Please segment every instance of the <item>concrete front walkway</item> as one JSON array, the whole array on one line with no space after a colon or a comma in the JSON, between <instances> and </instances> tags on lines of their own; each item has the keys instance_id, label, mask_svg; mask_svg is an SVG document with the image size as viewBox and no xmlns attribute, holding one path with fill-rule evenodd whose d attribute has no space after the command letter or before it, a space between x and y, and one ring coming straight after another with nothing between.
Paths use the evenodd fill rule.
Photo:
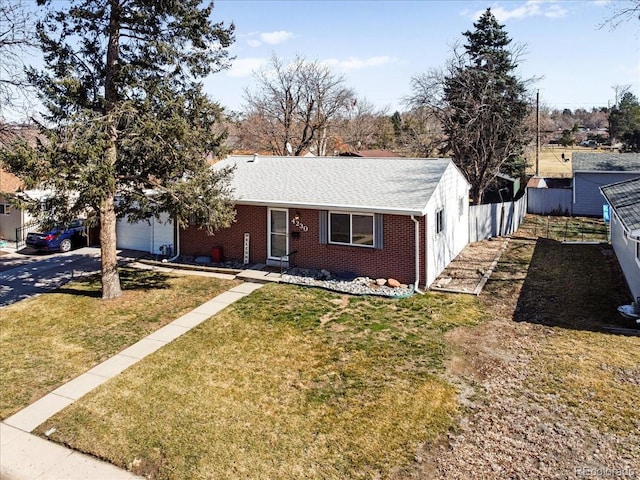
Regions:
<instances>
[{"instance_id":1,"label":"concrete front walkway","mask_svg":"<svg viewBox=\"0 0 640 480\"><path fill-rule=\"evenodd\" d=\"M107 360L67 383L0 423L0 478L10 480L21 480L106 479L113 480L138 478L128 472L119 469L109 464L30 434L36 427L86 394L108 380L188 331L233 303L263 286L259 283L245 282L223 293L156 331Z\"/></svg>"}]
</instances>

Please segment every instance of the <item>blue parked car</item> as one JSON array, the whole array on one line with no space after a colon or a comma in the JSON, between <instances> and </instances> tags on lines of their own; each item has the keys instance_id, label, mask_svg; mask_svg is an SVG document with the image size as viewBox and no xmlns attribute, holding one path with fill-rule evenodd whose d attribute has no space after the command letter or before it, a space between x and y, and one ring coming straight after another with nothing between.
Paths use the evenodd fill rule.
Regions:
<instances>
[{"instance_id":1,"label":"blue parked car","mask_svg":"<svg viewBox=\"0 0 640 480\"><path fill-rule=\"evenodd\" d=\"M62 226L56 227L44 233L40 233L32 232L28 233L26 241L27 246L38 250L47 251L55 251L68 252L74 247L81 245L86 245L86 229L83 220L78 219L73 221L66 227Z\"/></svg>"}]
</instances>

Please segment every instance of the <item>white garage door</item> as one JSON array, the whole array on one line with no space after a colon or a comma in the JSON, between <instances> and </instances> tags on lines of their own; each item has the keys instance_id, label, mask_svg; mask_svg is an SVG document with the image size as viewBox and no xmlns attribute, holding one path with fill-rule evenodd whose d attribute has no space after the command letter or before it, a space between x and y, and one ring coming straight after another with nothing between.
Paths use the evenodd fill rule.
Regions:
<instances>
[{"instance_id":1,"label":"white garage door","mask_svg":"<svg viewBox=\"0 0 640 480\"><path fill-rule=\"evenodd\" d=\"M157 254L161 253L161 246L170 244L173 251L173 221L166 222L170 217L166 214L162 214L160 220L151 219L151 225L147 221L143 221L133 224L129 223L126 218L118 221L117 226L117 247L121 249L129 249L142 251Z\"/></svg>"}]
</instances>

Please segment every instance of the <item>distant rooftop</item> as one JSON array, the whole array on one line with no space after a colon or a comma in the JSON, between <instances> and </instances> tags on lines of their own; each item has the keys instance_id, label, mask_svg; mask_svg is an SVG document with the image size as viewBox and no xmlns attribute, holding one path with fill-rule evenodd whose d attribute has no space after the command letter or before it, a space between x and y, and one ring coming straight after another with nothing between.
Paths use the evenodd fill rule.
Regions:
<instances>
[{"instance_id":1,"label":"distant rooftop","mask_svg":"<svg viewBox=\"0 0 640 480\"><path fill-rule=\"evenodd\" d=\"M349 211L371 211L381 213L394 213L406 215L424 215L428 202L446 169L455 167L450 159L334 157L256 156L230 156L215 164L213 168L236 167L231 184L238 204L327 209L341 209Z\"/></svg>"},{"instance_id":2,"label":"distant rooftop","mask_svg":"<svg viewBox=\"0 0 640 480\"><path fill-rule=\"evenodd\" d=\"M640 153L596 153L574 152L572 158L572 167L574 172L596 171L607 172L636 172L640 173Z\"/></svg>"},{"instance_id":3,"label":"distant rooftop","mask_svg":"<svg viewBox=\"0 0 640 480\"><path fill-rule=\"evenodd\" d=\"M359 157L380 158L393 158L401 156L389 150L374 149L372 150L361 150L353 152L346 152L339 155L341 156Z\"/></svg>"},{"instance_id":4,"label":"distant rooftop","mask_svg":"<svg viewBox=\"0 0 640 480\"><path fill-rule=\"evenodd\" d=\"M601 191L628 231L632 231L640 228L640 178L636 178L600 187Z\"/></svg>"}]
</instances>

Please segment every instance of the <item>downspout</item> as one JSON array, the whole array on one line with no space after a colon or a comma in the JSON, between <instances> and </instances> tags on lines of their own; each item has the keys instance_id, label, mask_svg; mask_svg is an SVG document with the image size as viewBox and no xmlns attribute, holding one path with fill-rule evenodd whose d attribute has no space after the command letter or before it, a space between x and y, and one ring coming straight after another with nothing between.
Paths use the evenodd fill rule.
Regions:
<instances>
[{"instance_id":1,"label":"downspout","mask_svg":"<svg viewBox=\"0 0 640 480\"><path fill-rule=\"evenodd\" d=\"M420 294L424 294L426 292L419 290L420 272L420 237L419 222L414 215L411 215L411 219L413 220L415 227L415 275L414 291Z\"/></svg>"},{"instance_id":2,"label":"downspout","mask_svg":"<svg viewBox=\"0 0 640 480\"><path fill-rule=\"evenodd\" d=\"M176 251L174 256L163 261L168 262L172 262L178 259L180 255L180 227L176 217L174 220L175 229L176 233Z\"/></svg>"}]
</instances>

